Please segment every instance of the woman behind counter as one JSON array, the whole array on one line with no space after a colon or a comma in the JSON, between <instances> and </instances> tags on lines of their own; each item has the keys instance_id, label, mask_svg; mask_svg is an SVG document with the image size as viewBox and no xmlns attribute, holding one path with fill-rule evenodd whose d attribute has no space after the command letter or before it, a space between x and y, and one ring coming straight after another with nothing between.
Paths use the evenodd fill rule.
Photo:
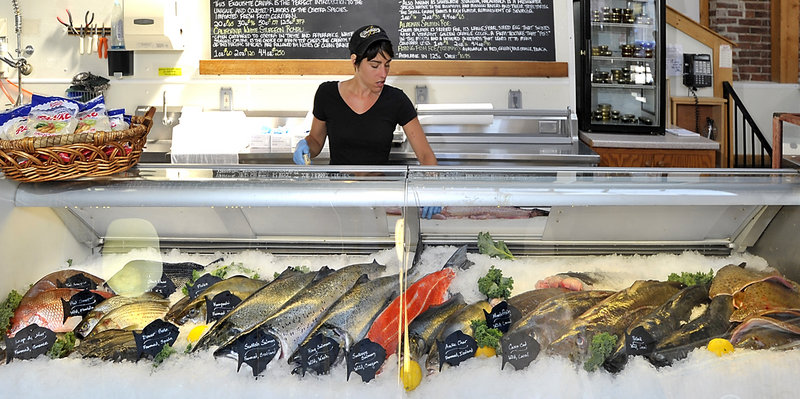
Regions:
<instances>
[{"instance_id":1,"label":"woman behind counter","mask_svg":"<svg viewBox=\"0 0 800 399\"><path fill-rule=\"evenodd\" d=\"M436 165L437 161L418 119L416 111L412 103L402 90L385 84L394 52L391 41L383 29L375 25L369 25L356 29L349 42L350 58L354 67L354 77L345 81L331 81L322 83L318 88L314 99L312 124L308 135L298 143L292 159L297 165L304 165L319 154L324 145L326 138L330 140L330 165L380 165L388 163L394 132L397 125L401 126L421 165Z\"/></svg>"}]
</instances>

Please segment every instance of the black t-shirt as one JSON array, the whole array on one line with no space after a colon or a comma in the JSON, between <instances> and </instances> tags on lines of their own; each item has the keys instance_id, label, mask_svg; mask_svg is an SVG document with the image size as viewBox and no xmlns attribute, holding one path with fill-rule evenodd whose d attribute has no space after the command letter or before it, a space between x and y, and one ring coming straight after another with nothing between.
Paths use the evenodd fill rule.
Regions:
<instances>
[{"instance_id":1,"label":"black t-shirt","mask_svg":"<svg viewBox=\"0 0 800 399\"><path fill-rule=\"evenodd\" d=\"M412 103L402 90L385 84L376 103L368 110L362 114L355 113L346 103L339 93L337 81L321 83L315 95L313 113L316 118L326 123L331 165L376 165L387 164L392 143L394 130L398 124L403 126L418 116Z\"/></svg>"}]
</instances>

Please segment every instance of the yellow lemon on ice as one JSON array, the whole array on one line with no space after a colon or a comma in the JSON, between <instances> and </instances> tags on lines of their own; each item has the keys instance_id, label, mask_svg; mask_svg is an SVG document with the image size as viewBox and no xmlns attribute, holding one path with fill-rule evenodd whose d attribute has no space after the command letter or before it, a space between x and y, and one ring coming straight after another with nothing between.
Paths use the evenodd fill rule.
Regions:
<instances>
[{"instance_id":1,"label":"yellow lemon on ice","mask_svg":"<svg viewBox=\"0 0 800 399\"><path fill-rule=\"evenodd\" d=\"M420 365L414 360L410 360L401 365L401 379L407 392L415 389L420 383L422 378L422 373Z\"/></svg>"},{"instance_id":2,"label":"yellow lemon on ice","mask_svg":"<svg viewBox=\"0 0 800 399\"><path fill-rule=\"evenodd\" d=\"M730 353L734 351L733 345L728 340L721 338L715 338L710 341L707 347L708 350L715 353L719 356L721 356L724 354Z\"/></svg>"},{"instance_id":3,"label":"yellow lemon on ice","mask_svg":"<svg viewBox=\"0 0 800 399\"><path fill-rule=\"evenodd\" d=\"M479 357L481 356L488 357L492 357L496 356L496 351L493 347L483 346L477 349L475 353L475 357Z\"/></svg>"},{"instance_id":4,"label":"yellow lemon on ice","mask_svg":"<svg viewBox=\"0 0 800 399\"><path fill-rule=\"evenodd\" d=\"M199 325L190 330L190 331L187 337L187 340L192 343L194 343L198 341L208 327L207 325Z\"/></svg>"}]
</instances>

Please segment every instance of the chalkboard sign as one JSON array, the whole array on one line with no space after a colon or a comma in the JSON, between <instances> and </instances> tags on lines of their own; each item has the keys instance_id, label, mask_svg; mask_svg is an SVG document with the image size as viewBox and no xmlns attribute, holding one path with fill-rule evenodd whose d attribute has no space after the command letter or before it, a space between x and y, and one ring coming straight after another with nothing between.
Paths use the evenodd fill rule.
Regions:
<instances>
[{"instance_id":1,"label":"chalkboard sign","mask_svg":"<svg viewBox=\"0 0 800 399\"><path fill-rule=\"evenodd\" d=\"M177 288L176 284L172 280L167 274L166 272L162 272L162 276L159 282L150 291L160 295L164 298L168 298L172 293L176 292Z\"/></svg>"},{"instance_id":2,"label":"chalkboard sign","mask_svg":"<svg viewBox=\"0 0 800 399\"><path fill-rule=\"evenodd\" d=\"M353 0L212 0L210 4L211 59L349 59L348 42L354 29L367 24L376 24L387 30L395 46L397 59L418 60L462 60L555 61L555 50L553 0L500 0L489 2L478 0L381 0L375 1Z\"/></svg>"},{"instance_id":3,"label":"chalkboard sign","mask_svg":"<svg viewBox=\"0 0 800 399\"><path fill-rule=\"evenodd\" d=\"M651 334L646 331L641 325L632 330L630 334L626 334L625 339L625 353L629 355L641 355L651 353L657 344Z\"/></svg>"},{"instance_id":4,"label":"chalkboard sign","mask_svg":"<svg viewBox=\"0 0 800 399\"><path fill-rule=\"evenodd\" d=\"M53 331L35 324L31 324L16 333L13 338L5 337L6 351L6 363L9 363L14 358L26 360L35 358L43 354L47 353L56 341L56 335Z\"/></svg>"},{"instance_id":5,"label":"chalkboard sign","mask_svg":"<svg viewBox=\"0 0 800 399\"><path fill-rule=\"evenodd\" d=\"M347 380L349 381L351 372L355 372L362 377L362 382L368 382L373 379L384 363L386 356L386 351L382 346L366 338L365 338L352 347L346 354L347 372Z\"/></svg>"},{"instance_id":6,"label":"chalkboard sign","mask_svg":"<svg viewBox=\"0 0 800 399\"><path fill-rule=\"evenodd\" d=\"M137 350L137 354L139 358L144 354L154 357L162 350L164 345L173 345L177 339L179 332L178 327L170 323L158 319L145 326L141 333L133 332Z\"/></svg>"},{"instance_id":7,"label":"chalkboard sign","mask_svg":"<svg viewBox=\"0 0 800 399\"><path fill-rule=\"evenodd\" d=\"M506 301L502 301L493 307L490 312L483 311L488 328L492 328L497 329L503 333L507 332L512 324L521 318L520 312L514 307L509 305Z\"/></svg>"},{"instance_id":8,"label":"chalkboard sign","mask_svg":"<svg viewBox=\"0 0 800 399\"><path fill-rule=\"evenodd\" d=\"M206 273L195 281L188 289L190 299L196 299L203 291L212 285L223 280L216 276Z\"/></svg>"},{"instance_id":9,"label":"chalkboard sign","mask_svg":"<svg viewBox=\"0 0 800 399\"><path fill-rule=\"evenodd\" d=\"M462 331L458 330L447 336L444 341L436 341L439 349L439 372L442 368L444 362L452 366L457 366L462 362L471 358L475 355L477 348L477 344L474 338L463 333Z\"/></svg>"},{"instance_id":10,"label":"chalkboard sign","mask_svg":"<svg viewBox=\"0 0 800 399\"><path fill-rule=\"evenodd\" d=\"M240 370L242 362L247 364L251 367L254 378L262 373L280 350L280 344L277 338L271 334L265 332L263 328L259 327L246 335L238 339L233 345L238 357L237 373Z\"/></svg>"},{"instance_id":11,"label":"chalkboard sign","mask_svg":"<svg viewBox=\"0 0 800 399\"><path fill-rule=\"evenodd\" d=\"M538 355L541 349L539 343L529 334L522 332L505 336L501 339L502 353L502 362L501 369L503 369L506 363L510 363L514 366L515 370L521 370L528 366Z\"/></svg>"},{"instance_id":12,"label":"chalkboard sign","mask_svg":"<svg viewBox=\"0 0 800 399\"><path fill-rule=\"evenodd\" d=\"M243 301L240 298L231 293L230 291L226 290L214 296L213 298L205 297L206 301L206 322L209 323L218 320L227 314L237 305Z\"/></svg>"},{"instance_id":13,"label":"chalkboard sign","mask_svg":"<svg viewBox=\"0 0 800 399\"><path fill-rule=\"evenodd\" d=\"M61 298L62 304L62 308L64 312L64 317L62 322L66 322L69 317L76 316L84 316L92 310L93 310L96 305L105 300L105 298L99 294L91 291L87 289L79 292L71 297L68 302Z\"/></svg>"},{"instance_id":14,"label":"chalkboard sign","mask_svg":"<svg viewBox=\"0 0 800 399\"><path fill-rule=\"evenodd\" d=\"M78 273L68 278L63 282L56 280L56 287L61 288L86 289L93 290L97 288L97 284L83 273Z\"/></svg>"},{"instance_id":15,"label":"chalkboard sign","mask_svg":"<svg viewBox=\"0 0 800 399\"><path fill-rule=\"evenodd\" d=\"M317 333L312 339L299 347L300 359L300 366L303 376L308 369L312 370L318 374L327 374L338 356L340 348L338 343L333 339Z\"/></svg>"}]
</instances>

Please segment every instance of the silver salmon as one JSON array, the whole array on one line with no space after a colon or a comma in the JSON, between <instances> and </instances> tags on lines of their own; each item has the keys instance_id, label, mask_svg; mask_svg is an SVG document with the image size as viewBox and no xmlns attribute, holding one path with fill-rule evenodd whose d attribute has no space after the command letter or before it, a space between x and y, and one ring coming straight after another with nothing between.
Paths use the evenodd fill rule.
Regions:
<instances>
[{"instance_id":1,"label":"silver salmon","mask_svg":"<svg viewBox=\"0 0 800 399\"><path fill-rule=\"evenodd\" d=\"M317 277L321 278L332 272L330 268L324 267L317 272L301 273L293 272L293 268L286 270L272 282L257 290L228 313L212 325L192 349L192 351L204 350L216 346L222 347L230 344L244 331L249 331L271 315L290 299L307 286Z\"/></svg>"}]
</instances>

